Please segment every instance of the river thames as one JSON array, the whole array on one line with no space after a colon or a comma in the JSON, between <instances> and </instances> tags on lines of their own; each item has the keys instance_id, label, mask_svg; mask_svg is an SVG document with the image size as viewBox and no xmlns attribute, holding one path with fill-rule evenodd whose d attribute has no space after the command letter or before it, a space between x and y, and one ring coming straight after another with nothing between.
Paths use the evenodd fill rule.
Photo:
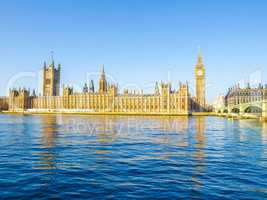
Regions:
<instances>
[{"instance_id":1,"label":"river thames","mask_svg":"<svg viewBox=\"0 0 267 200\"><path fill-rule=\"evenodd\" d=\"M41 115L31 116L9 115L0 115L0 199L132 199L267 199L267 125L251 120L235 121L222 118L210 117L135 117L95 116L65 116Z\"/></svg>"}]
</instances>

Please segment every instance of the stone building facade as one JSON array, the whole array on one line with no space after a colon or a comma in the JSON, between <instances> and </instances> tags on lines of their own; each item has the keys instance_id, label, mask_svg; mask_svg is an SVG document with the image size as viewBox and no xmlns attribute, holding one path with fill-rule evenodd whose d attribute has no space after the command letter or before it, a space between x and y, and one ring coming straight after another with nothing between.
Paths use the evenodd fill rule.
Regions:
<instances>
[{"instance_id":1,"label":"stone building facade","mask_svg":"<svg viewBox=\"0 0 267 200\"><path fill-rule=\"evenodd\" d=\"M104 113L109 112L126 113L155 114L159 113L174 114L189 114L190 110L190 98L187 84L181 84L177 91L172 91L170 84L161 83L159 87L159 93L149 94L145 94L125 91L124 94L118 94L116 85L109 85L106 92L100 92L74 93L72 88L66 87L63 90L63 96L39 96L39 97L31 95L28 91L21 90L21 91L12 90L9 99L9 110L14 111L21 111L25 110L34 111L62 112L66 111L81 112L99 112Z\"/></svg>"},{"instance_id":2,"label":"stone building facade","mask_svg":"<svg viewBox=\"0 0 267 200\"><path fill-rule=\"evenodd\" d=\"M226 107L229 106L233 106L237 105L242 104L253 102L266 101L267 99L267 84L264 88L262 85L260 85L256 88L252 88L248 85L246 88L242 88L238 85L235 86L229 89L225 97L225 103Z\"/></svg>"},{"instance_id":3,"label":"stone building facade","mask_svg":"<svg viewBox=\"0 0 267 200\"><path fill-rule=\"evenodd\" d=\"M10 90L9 94L8 103L8 107L10 111L23 111L28 109L32 107L32 99L35 97L32 95L30 95L30 92L24 88L25 89L20 89L18 90L14 89Z\"/></svg>"},{"instance_id":4,"label":"stone building facade","mask_svg":"<svg viewBox=\"0 0 267 200\"><path fill-rule=\"evenodd\" d=\"M8 108L8 103L9 105L8 101L8 98L6 97L0 97L0 111L5 110L9 109Z\"/></svg>"},{"instance_id":5,"label":"stone building facade","mask_svg":"<svg viewBox=\"0 0 267 200\"><path fill-rule=\"evenodd\" d=\"M47 67L46 62L44 63L43 72L43 96L59 96L60 94L60 76L61 66L59 63L57 69L55 68L55 64L53 60L52 59L52 63L48 66Z\"/></svg>"},{"instance_id":6,"label":"stone building facade","mask_svg":"<svg viewBox=\"0 0 267 200\"><path fill-rule=\"evenodd\" d=\"M118 85L107 83L104 67L101 71L100 75L98 91L95 91L93 80L89 83L89 87L85 84L83 91L79 93L75 92L72 87L63 87L63 94L59 96L60 71L61 69L60 64L56 70L54 62L48 66L44 65L43 92L43 96L36 96L35 92L30 93L30 91L24 89L16 90L17 89L10 90L9 98L8 102L10 111L46 112L75 112L98 113L111 113L156 114L163 114L186 115L190 114L192 110L196 108L196 98L192 98L189 93L189 87L187 83L185 84L180 83L177 90L173 90L170 83L156 83L154 92L150 94L145 94L142 92L130 91L126 89L121 95L118 91ZM203 103L203 92L197 96ZM202 84L197 85L199 91L205 91L198 87L206 87ZM204 76L203 72L200 76ZM203 81L203 79L197 81ZM201 74L197 73L198 76Z\"/></svg>"},{"instance_id":7,"label":"stone building facade","mask_svg":"<svg viewBox=\"0 0 267 200\"><path fill-rule=\"evenodd\" d=\"M201 54L199 54L198 59L195 70L196 84L196 91L195 106L198 111L205 111L206 109L206 89L205 71L205 67L203 63L203 59Z\"/></svg>"},{"instance_id":8,"label":"stone building facade","mask_svg":"<svg viewBox=\"0 0 267 200\"><path fill-rule=\"evenodd\" d=\"M238 85L235 86L229 89L225 97L225 106L222 110L218 111L222 113L227 113L231 114L245 117L250 116L259 118L264 121L267 121L267 86L266 84L264 88L262 84L261 84L257 87L252 88L248 83L247 87L243 88L242 88Z\"/></svg>"}]
</instances>

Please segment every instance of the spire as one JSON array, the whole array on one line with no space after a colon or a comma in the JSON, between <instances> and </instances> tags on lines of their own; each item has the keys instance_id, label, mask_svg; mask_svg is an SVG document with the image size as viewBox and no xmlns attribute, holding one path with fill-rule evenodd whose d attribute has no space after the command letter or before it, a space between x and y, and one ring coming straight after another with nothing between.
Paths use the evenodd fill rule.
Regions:
<instances>
[{"instance_id":1,"label":"spire","mask_svg":"<svg viewBox=\"0 0 267 200\"><path fill-rule=\"evenodd\" d=\"M198 46L198 56L202 56L201 48L202 47Z\"/></svg>"},{"instance_id":2,"label":"spire","mask_svg":"<svg viewBox=\"0 0 267 200\"><path fill-rule=\"evenodd\" d=\"M198 47L198 64L202 64L203 63L203 59L201 49L202 48Z\"/></svg>"},{"instance_id":3,"label":"spire","mask_svg":"<svg viewBox=\"0 0 267 200\"><path fill-rule=\"evenodd\" d=\"M105 75L104 66L102 66L102 67L99 83L99 92L107 92L107 83Z\"/></svg>"},{"instance_id":4,"label":"spire","mask_svg":"<svg viewBox=\"0 0 267 200\"><path fill-rule=\"evenodd\" d=\"M43 66L45 70L46 68L46 62L44 60L44 65Z\"/></svg>"},{"instance_id":5,"label":"spire","mask_svg":"<svg viewBox=\"0 0 267 200\"><path fill-rule=\"evenodd\" d=\"M104 64L101 68L101 79L105 79L105 73Z\"/></svg>"},{"instance_id":6,"label":"spire","mask_svg":"<svg viewBox=\"0 0 267 200\"><path fill-rule=\"evenodd\" d=\"M200 49L200 46L198 49L198 54L196 67L197 71L199 69L204 69L204 66L202 53Z\"/></svg>"},{"instance_id":7,"label":"spire","mask_svg":"<svg viewBox=\"0 0 267 200\"><path fill-rule=\"evenodd\" d=\"M36 97L36 93L34 88L32 95L34 97Z\"/></svg>"},{"instance_id":8,"label":"spire","mask_svg":"<svg viewBox=\"0 0 267 200\"><path fill-rule=\"evenodd\" d=\"M53 56L54 52L52 51L50 52L51 56L51 61L54 62L54 54Z\"/></svg>"},{"instance_id":9,"label":"spire","mask_svg":"<svg viewBox=\"0 0 267 200\"><path fill-rule=\"evenodd\" d=\"M83 93L88 93L88 87L86 83L85 84L83 88Z\"/></svg>"},{"instance_id":10,"label":"spire","mask_svg":"<svg viewBox=\"0 0 267 200\"><path fill-rule=\"evenodd\" d=\"M89 86L89 91L93 93L94 93L94 84L93 80L91 80Z\"/></svg>"},{"instance_id":11,"label":"spire","mask_svg":"<svg viewBox=\"0 0 267 200\"><path fill-rule=\"evenodd\" d=\"M158 95L159 93L159 89L158 82L156 82L155 85L155 94Z\"/></svg>"},{"instance_id":12,"label":"spire","mask_svg":"<svg viewBox=\"0 0 267 200\"><path fill-rule=\"evenodd\" d=\"M51 53L51 59L52 67L54 67L54 52L53 51L49 52Z\"/></svg>"}]
</instances>

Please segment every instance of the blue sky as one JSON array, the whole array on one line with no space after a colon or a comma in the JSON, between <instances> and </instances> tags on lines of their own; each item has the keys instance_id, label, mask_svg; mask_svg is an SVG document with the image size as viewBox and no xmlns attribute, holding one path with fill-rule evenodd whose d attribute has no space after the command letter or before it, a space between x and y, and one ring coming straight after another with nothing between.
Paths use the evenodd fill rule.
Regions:
<instances>
[{"instance_id":1,"label":"blue sky","mask_svg":"<svg viewBox=\"0 0 267 200\"><path fill-rule=\"evenodd\" d=\"M171 81L175 89L180 81L189 81L192 93L194 93L194 71L199 45L203 54L207 76L207 94L209 101L213 101L217 94L226 92L227 88L242 79L250 79L254 81L262 74L263 82L266 82L267 48L267 1L262 1L226 0L222 1L204 0L200 1L194 0L96 0L72 1L68 0L48 1L14 1L0 1L0 22L1 26L0 37L0 65L1 69L0 84L0 95L5 95L9 86L16 87L20 85L32 88L38 88L40 80L40 73L44 60L50 60L50 51L53 49L55 61L62 63L62 83L72 84L78 89L86 80L88 75L98 72L104 63L107 74L119 83L120 88L133 87L142 88L146 91L150 91L155 81Z\"/></svg>"}]
</instances>

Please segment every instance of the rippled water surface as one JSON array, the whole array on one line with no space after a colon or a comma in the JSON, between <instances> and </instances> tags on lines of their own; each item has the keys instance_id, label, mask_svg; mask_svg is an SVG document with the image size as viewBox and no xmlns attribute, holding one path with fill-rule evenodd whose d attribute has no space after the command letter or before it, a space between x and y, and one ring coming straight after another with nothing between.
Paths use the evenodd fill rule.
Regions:
<instances>
[{"instance_id":1,"label":"rippled water surface","mask_svg":"<svg viewBox=\"0 0 267 200\"><path fill-rule=\"evenodd\" d=\"M138 117L86 116L30 116L0 115L0 199L132 199L250 199L267 199L267 124L263 124L252 121L233 121L221 118L207 117Z\"/></svg>"}]
</instances>

